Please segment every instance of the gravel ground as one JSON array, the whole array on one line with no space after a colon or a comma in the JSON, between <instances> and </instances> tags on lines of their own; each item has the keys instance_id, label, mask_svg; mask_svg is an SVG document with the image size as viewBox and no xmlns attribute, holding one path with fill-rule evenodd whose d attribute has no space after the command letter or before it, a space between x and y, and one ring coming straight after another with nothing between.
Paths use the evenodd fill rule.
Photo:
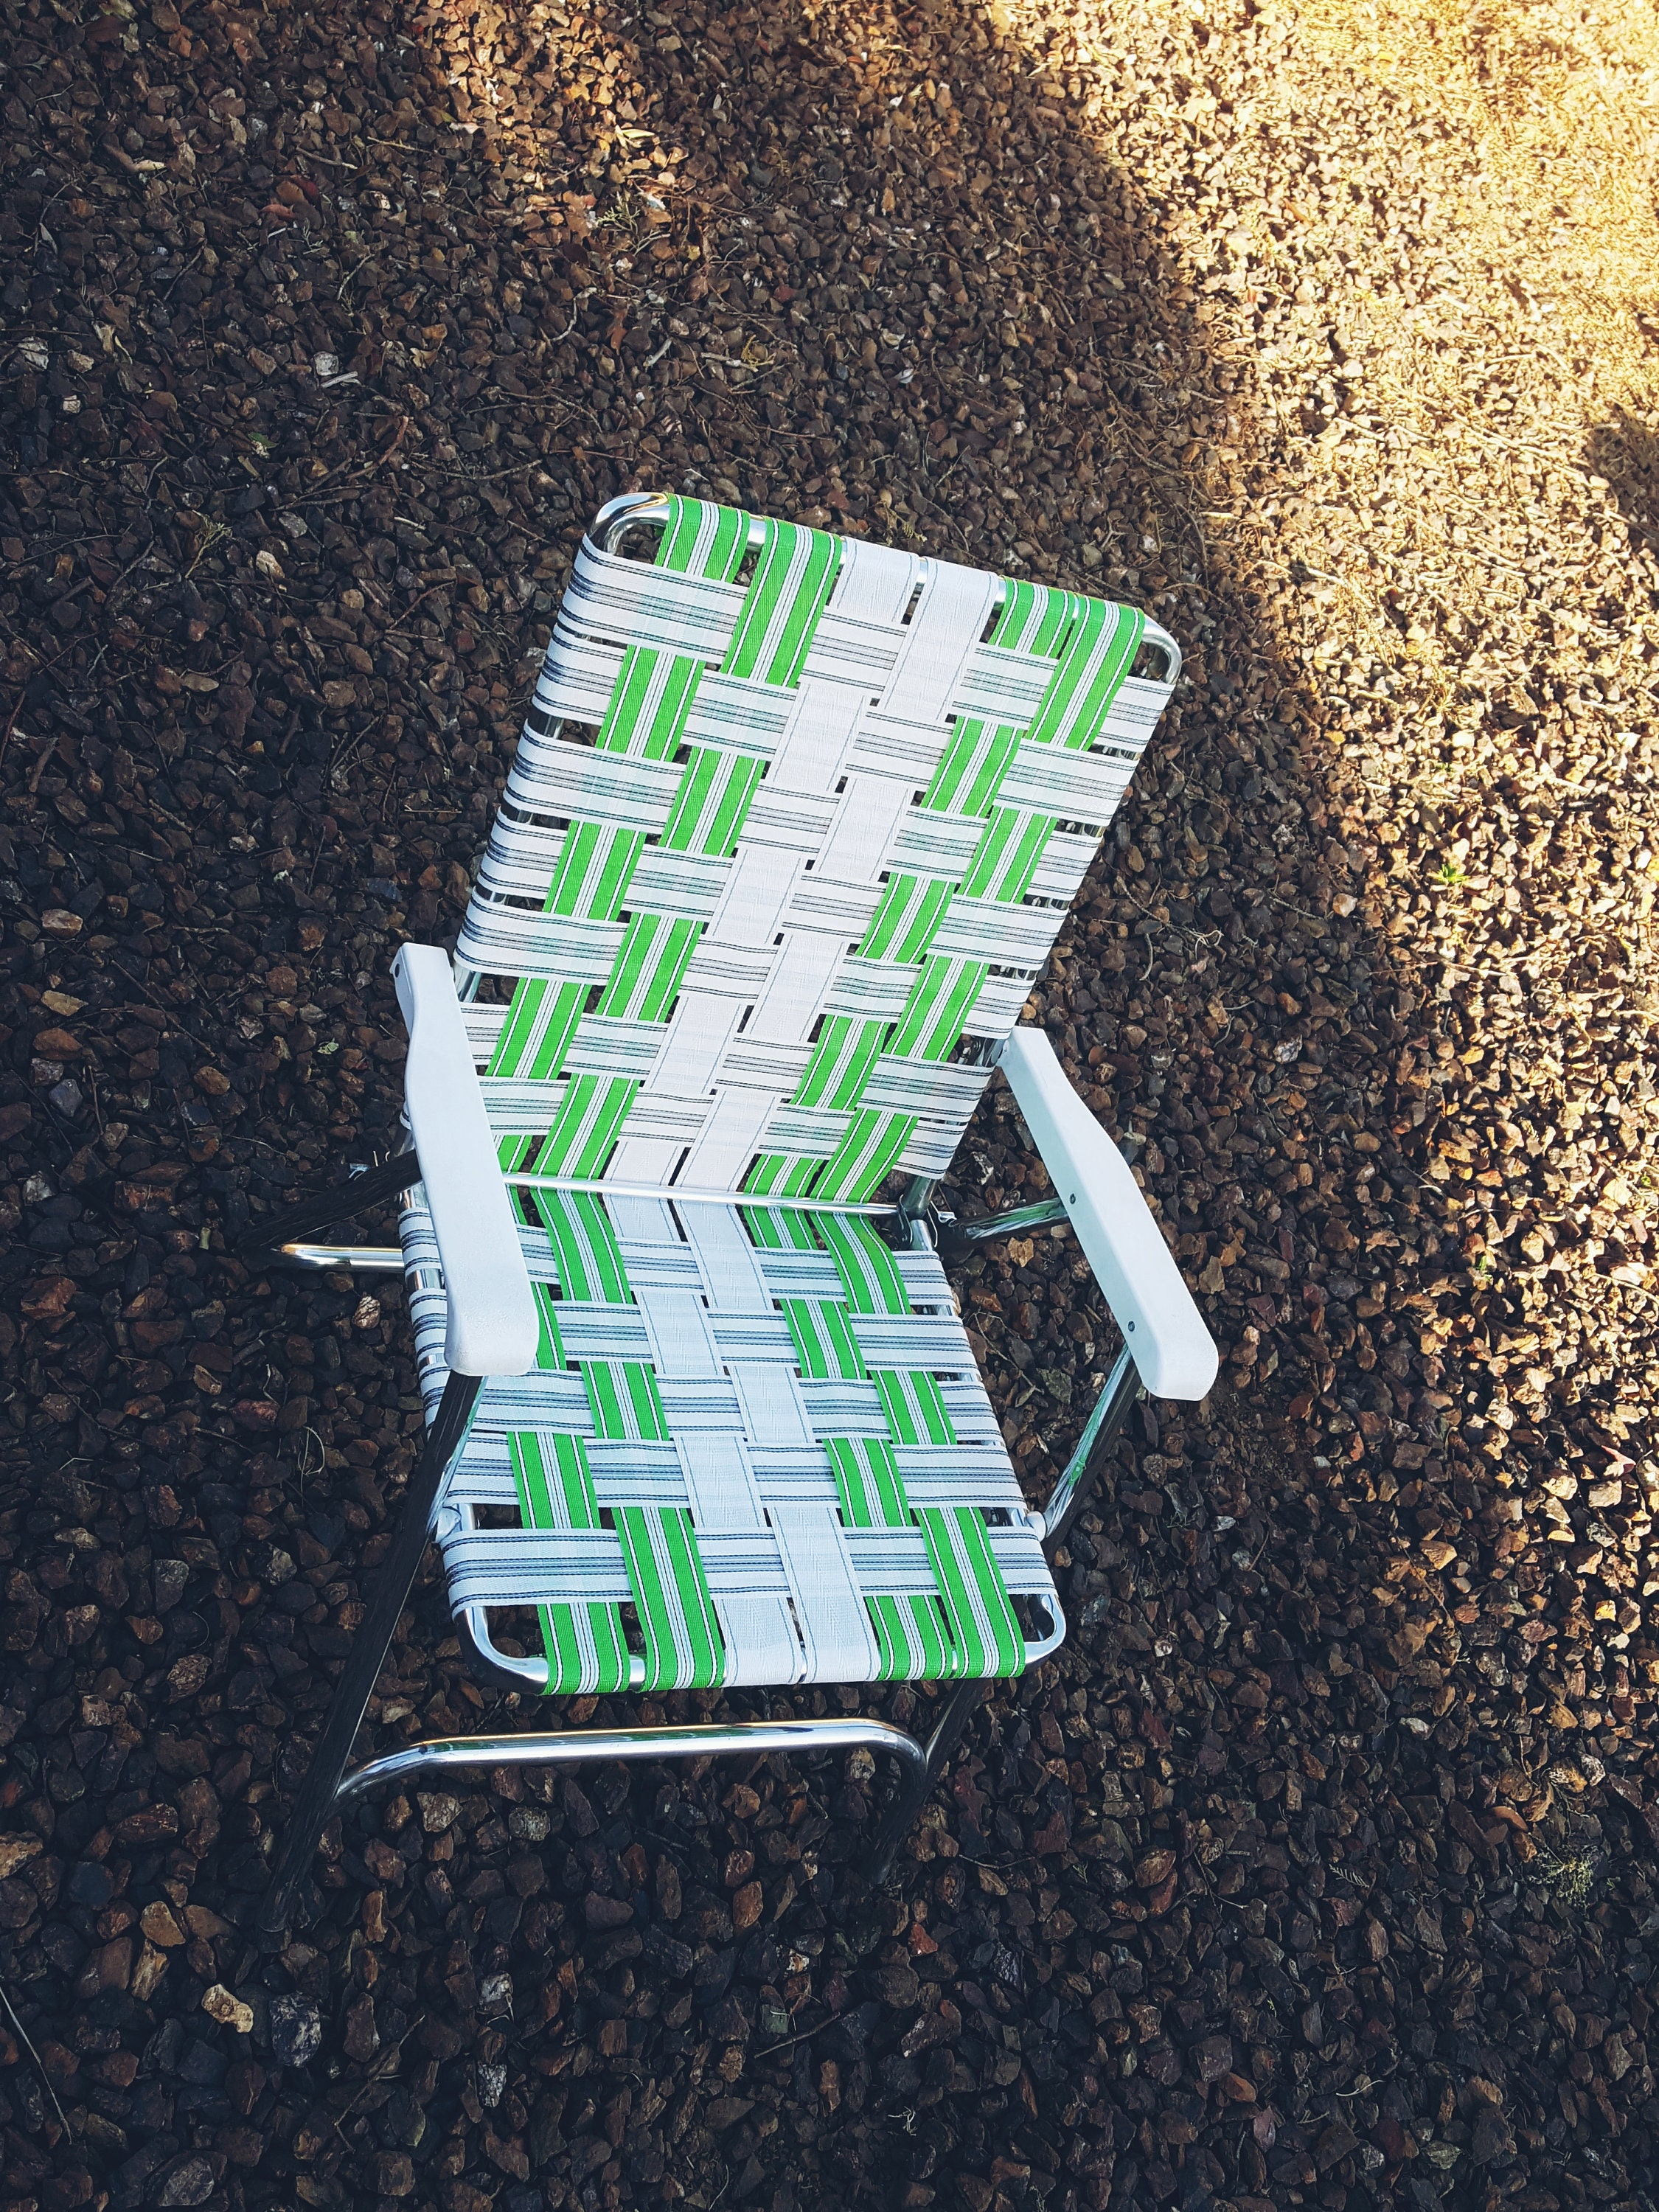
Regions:
<instances>
[{"instance_id":1,"label":"gravel ground","mask_svg":"<svg viewBox=\"0 0 1659 2212\"><path fill-rule=\"evenodd\" d=\"M1074 6L409 9L3 3L1 416L19 468L0 498L4 1036L5 1679L0 1689L0 2110L9 2208L759 2206L1564 2208L1650 2206L1659 2128L1650 2046L1659 1790L1651 951L1659 530L1654 27L1650 6ZM247 1217L391 1130L403 1048L386 970L396 939L453 930L569 555L596 504L636 483L678 485L1139 600L1183 640L1188 674L1032 1009L1139 1168L1225 1352L1204 1409L1146 1408L1066 1562L1069 1645L982 1716L889 1897L860 1893L868 1767L526 1776L380 1806L325 1839L318 1919L278 1951L244 1931L419 1427L401 1298L384 1285L250 1280L223 1248ZM994 1249L962 1284L1019 1464L1039 1496L1080 1421L1110 1336L1071 1244L1048 1237ZM466 1680L429 1580L375 1711L379 1742L511 1717ZM1016 1121L994 1097L963 1152L964 1211L1042 1190Z\"/></svg>"}]
</instances>

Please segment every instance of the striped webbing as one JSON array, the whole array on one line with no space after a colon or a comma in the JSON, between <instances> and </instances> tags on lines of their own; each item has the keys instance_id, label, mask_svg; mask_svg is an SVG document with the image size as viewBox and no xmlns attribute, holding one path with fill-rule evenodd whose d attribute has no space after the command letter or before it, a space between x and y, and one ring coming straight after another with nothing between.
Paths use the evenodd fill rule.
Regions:
<instances>
[{"instance_id":1,"label":"striped webbing","mask_svg":"<svg viewBox=\"0 0 1659 2212\"><path fill-rule=\"evenodd\" d=\"M644 1690L710 1686L723 1679L723 1643L699 1554L691 1516L685 1509L623 1506L614 1513L644 1644ZM600 1525L585 1442L579 1434L515 1431L510 1441L521 1512L531 1528L591 1528ZM619 1609L610 1604L546 1606L540 1609L550 1692L606 1692L629 1686L629 1655ZM544 1196L540 1203L566 1298L629 1305L632 1298L611 1225L599 1199L583 1194ZM653 1370L646 1362L586 1359L580 1364L595 1434L602 1439L665 1443L670 1437ZM561 1371L568 1365L557 1327L557 1306L545 1285L538 1285L544 1329L538 1368Z\"/></svg>"},{"instance_id":2,"label":"striped webbing","mask_svg":"<svg viewBox=\"0 0 1659 2212\"><path fill-rule=\"evenodd\" d=\"M973 1508L913 1508L892 1447L927 1442L949 1445L956 1438L937 1379L925 1370L868 1370L848 1322L849 1313L908 1313L911 1309L890 1250L862 1218L746 1208L751 1235L763 1247L826 1248L837 1262L846 1299L793 1298L782 1301L805 1376L873 1381L881 1396L891 1437L850 1437L827 1440L846 1526L920 1527L927 1539L937 1595L866 1600L881 1654L880 1680L1013 1675L1024 1668L1024 1638L989 1545L983 1516Z\"/></svg>"},{"instance_id":3,"label":"striped webbing","mask_svg":"<svg viewBox=\"0 0 1659 2212\"><path fill-rule=\"evenodd\" d=\"M1012 1675L1024 1665L1024 1641L979 1508L912 1506L893 1447L957 1442L938 1379L925 1370L869 1370L848 1322L850 1314L908 1316L912 1310L891 1254L864 1221L754 1208L744 1214L750 1236L761 1249L829 1252L836 1262L845 1296L782 1301L804 1378L868 1381L878 1390L892 1439L866 1435L827 1439L844 1528L920 1528L936 1586L932 1595L866 1595L883 1680ZM684 1508L621 1505L611 1516L624 1558L644 1654L643 1677L633 1686L648 1691L716 1686L725 1680L727 1641L701 1559L694 1516ZM591 1530L602 1525L584 1436L541 1428L513 1432L507 1440L524 1525L538 1529ZM538 1608L550 1693L607 1693L629 1686L629 1650L620 1607L606 1603L544 1605ZM542 1196L540 1202L564 1297L580 1302L633 1303L618 1243L601 1200L584 1194ZM586 1358L578 1363L596 1438L649 1444L671 1441L655 1376L646 1362ZM569 1364L558 1329L558 1301L545 1284L537 1285L544 1325L538 1370L562 1373Z\"/></svg>"},{"instance_id":4,"label":"striped webbing","mask_svg":"<svg viewBox=\"0 0 1659 2212\"><path fill-rule=\"evenodd\" d=\"M834 991L801 1047L805 1066L781 1088L769 1127L788 1144L761 1144L729 1180L746 1190L857 1200L870 1194L895 1167L943 1164L983 1079L928 1097L924 1116L892 1102L884 1063L950 1064L971 1024L1006 1030L1024 994L998 975L1041 958L1028 901L1041 874L1044 893L1071 886L1090 848L1070 836L1056 886L1043 873L1060 819L1038 805L1001 801L1004 783L1024 787L1032 746L1081 753L1100 738L1146 627L1136 611L1018 580L1006 584L990 645L1045 673L1040 703L1028 721L957 717L920 792L916 838L963 858L885 869L865 909L841 996L875 1006L872 1012L836 1010ZM689 743L685 733L711 672L702 653L638 644L624 650L592 750L674 769L673 795L659 832L594 813L571 816L547 872L542 913L573 924L571 965L583 925L609 926L616 944L603 984L541 972L520 975L485 1069L519 1103L527 1083L549 1085L546 1124L532 1134L519 1125L500 1139L503 1166L597 1177L630 1133L695 1127L701 1067L683 1095L666 1065L653 1069L654 1036L671 1042L671 1018L709 922L697 907L702 871L738 854L767 763L738 742ZM807 527L767 520L718 677L781 698L786 720L843 562L843 542ZM708 502L673 499L657 551L657 568L731 585L750 550L750 518ZM648 853L653 897L630 911L629 892ZM690 912L672 912L671 854L684 856L679 896ZM1006 946L986 939L988 913L1007 909ZM1037 933L1044 950L1064 917L1057 905L1044 911ZM739 1038L715 1077L742 1083ZM947 950L964 928L983 952ZM898 996L876 988L882 969L894 975ZM500 908L479 908L481 931ZM557 932L545 935L556 967Z\"/></svg>"}]
</instances>

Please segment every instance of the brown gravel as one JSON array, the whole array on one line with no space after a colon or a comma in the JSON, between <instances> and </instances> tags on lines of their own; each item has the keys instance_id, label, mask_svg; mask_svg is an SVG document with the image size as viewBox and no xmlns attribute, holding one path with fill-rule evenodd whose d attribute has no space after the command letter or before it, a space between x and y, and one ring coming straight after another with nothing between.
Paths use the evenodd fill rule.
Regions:
<instances>
[{"instance_id":1,"label":"brown gravel","mask_svg":"<svg viewBox=\"0 0 1659 2212\"><path fill-rule=\"evenodd\" d=\"M86 7L6 3L0 87L0 420L21 465L0 499L4 1041L5 1675L0 1705L0 2108L8 2206L584 2207L653 2203L1010 2207L1650 2207L1659 2132L1649 2031L1658 1818L1652 988L1659 437L1652 10L1550 4L708 9ZM385 1283L250 1281L223 1249L250 1213L390 1130L403 1047L386 968L395 939L453 931L568 556L595 505L629 483L671 483L1139 599L1183 640L1188 676L1035 1006L1101 1114L1124 1133L1226 1352L1226 1379L1201 1413L1150 1407L1070 1554L1066 1652L983 1715L889 1899L859 1893L867 1769L527 1776L376 1807L327 1838L317 1922L272 1954L242 1933L419 1429L400 1294ZM1085 1412L1108 1331L1068 1243L1042 1238L993 1251L962 1283L1020 1462L1040 1494ZM430 1582L378 1704L381 1742L507 1717L466 1680ZM963 1210L1037 1194L1042 1175L997 1097L963 1150Z\"/></svg>"}]
</instances>

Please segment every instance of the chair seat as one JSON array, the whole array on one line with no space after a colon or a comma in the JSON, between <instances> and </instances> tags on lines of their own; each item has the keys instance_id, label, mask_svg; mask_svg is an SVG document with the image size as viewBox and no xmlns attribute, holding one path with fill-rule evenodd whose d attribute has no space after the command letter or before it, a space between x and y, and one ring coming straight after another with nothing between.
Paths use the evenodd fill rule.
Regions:
<instances>
[{"instance_id":1,"label":"chair seat","mask_svg":"<svg viewBox=\"0 0 1659 2212\"><path fill-rule=\"evenodd\" d=\"M488 1384L434 1519L453 1607L490 1656L540 1638L541 1663L506 1656L515 1674L555 1693L1016 1674L1058 1645L1065 1631L1036 1517L1026 1506L939 1261L930 1250L893 1250L868 1218L824 1212L520 1189L521 1241L543 1322L537 1369ZM439 1255L421 1186L408 1200L401 1226L423 1396L430 1419L443 1391L446 1303Z\"/></svg>"}]
</instances>

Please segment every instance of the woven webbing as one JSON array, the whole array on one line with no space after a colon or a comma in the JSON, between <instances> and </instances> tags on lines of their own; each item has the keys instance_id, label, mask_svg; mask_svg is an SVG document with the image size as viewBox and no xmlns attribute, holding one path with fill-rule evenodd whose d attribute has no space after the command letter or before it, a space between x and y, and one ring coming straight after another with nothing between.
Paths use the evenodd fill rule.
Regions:
<instances>
[{"instance_id":1,"label":"woven webbing","mask_svg":"<svg viewBox=\"0 0 1659 2212\"><path fill-rule=\"evenodd\" d=\"M864 1222L820 1215L540 1194L521 1239L544 1323L537 1370L487 1386L436 1525L455 1610L529 1608L538 1619L549 1689L559 1692L1015 1673L1056 1640L1060 1616L1048 1572L936 1258L890 1250ZM403 1219L422 1382L429 1407L441 1393L444 1298L428 1214L417 1188ZM1030 1643L1014 1616L1014 1596L1041 1598L1054 1627Z\"/></svg>"},{"instance_id":2,"label":"woven webbing","mask_svg":"<svg viewBox=\"0 0 1659 2212\"><path fill-rule=\"evenodd\" d=\"M892 1171L941 1172L988 1079L984 1066L959 1065L966 1042L1006 1035L1049 948L1169 690L1128 673L1148 625L1133 611L691 501L671 500L653 565L582 548L457 950L463 974L510 981L509 1003L474 1003L468 1017L505 1165L581 1177L859 1200ZM598 724L589 744L564 725Z\"/></svg>"},{"instance_id":3,"label":"woven webbing","mask_svg":"<svg viewBox=\"0 0 1659 2212\"><path fill-rule=\"evenodd\" d=\"M695 501L667 501L653 562L582 547L456 953L488 1109L507 1169L663 1191L663 1199L519 1191L544 1328L537 1370L489 1387L438 1517L453 1605L482 1617L526 1607L537 1616L552 1691L1013 1674L1059 1638L1060 1615L1037 1538L936 1260L890 1250L863 1221L766 1204L769 1197L862 1200L891 1173L945 1169L988 1077L975 1044L1011 1029L1169 692L1131 673L1149 624L1133 611ZM443 1285L421 1192L404 1218L424 1391L442 1389ZM743 1206L672 1205L675 1186L746 1194ZM1015 1613L1017 1599L1041 1599L1052 1626L1032 1640Z\"/></svg>"},{"instance_id":4,"label":"woven webbing","mask_svg":"<svg viewBox=\"0 0 1659 2212\"><path fill-rule=\"evenodd\" d=\"M908 1314L911 1308L891 1254L863 1221L750 1209L744 1215L758 1243L811 1250L819 1240L836 1259L846 1300L793 1297L781 1301L805 1376L870 1379L878 1388L891 1438L866 1435L826 1437L844 1526L855 1528L921 1527L927 1540L936 1588L929 1597L871 1599L869 1607L879 1648L878 1679L1012 1674L1024 1665L1024 1641L978 1511L968 1507L914 1507L897 1462L894 1444L949 1446L957 1440L936 1376L926 1370L886 1370L870 1375L849 1322L852 1314Z\"/></svg>"}]
</instances>

